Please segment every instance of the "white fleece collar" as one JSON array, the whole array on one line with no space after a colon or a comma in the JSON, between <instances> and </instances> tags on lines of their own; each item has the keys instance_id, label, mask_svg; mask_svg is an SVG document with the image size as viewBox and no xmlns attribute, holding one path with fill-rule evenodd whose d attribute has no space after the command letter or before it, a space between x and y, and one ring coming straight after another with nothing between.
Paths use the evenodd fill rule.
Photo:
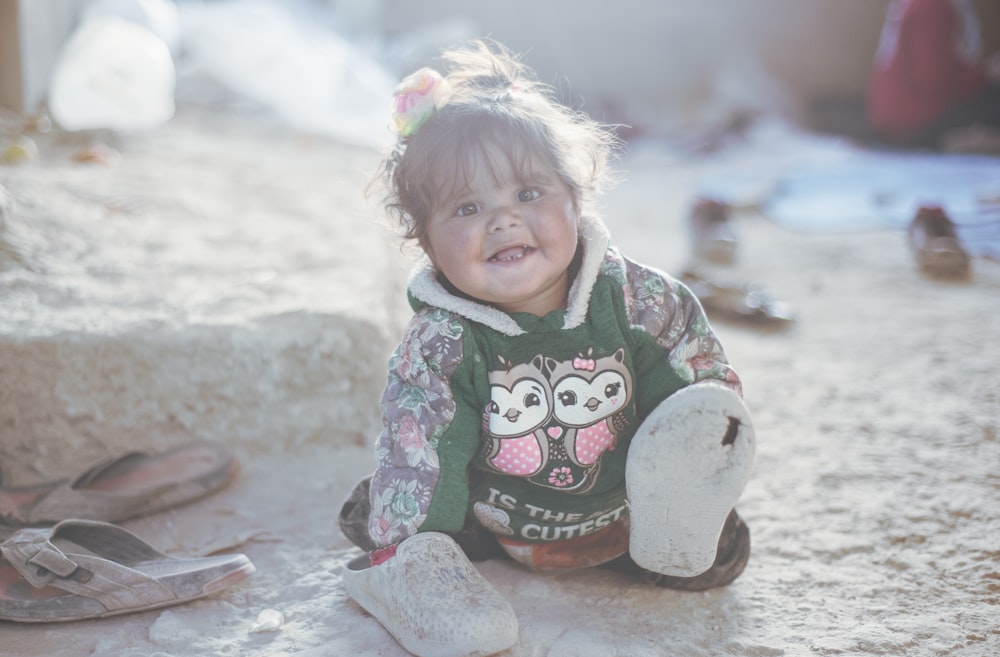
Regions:
<instances>
[{"instance_id":1,"label":"white fleece collar","mask_svg":"<svg viewBox=\"0 0 1000 657\"><path fill-rule=\"evenodd\" d=\"M525 332L510 315L493 307L452 294L438 279L438 272L427 257L423 256L413 269L408 285L409 292L418 301L456 314L489 327L505 335L512 336L521 335ZM580 267L568 293L568 301L563 328L570 329L581 325L586 318L591 291L599 273L601 264L610 241L609 231L598 218L582 217L580 222L579 237L583 253Z\"/></svg>"}]
</instances>

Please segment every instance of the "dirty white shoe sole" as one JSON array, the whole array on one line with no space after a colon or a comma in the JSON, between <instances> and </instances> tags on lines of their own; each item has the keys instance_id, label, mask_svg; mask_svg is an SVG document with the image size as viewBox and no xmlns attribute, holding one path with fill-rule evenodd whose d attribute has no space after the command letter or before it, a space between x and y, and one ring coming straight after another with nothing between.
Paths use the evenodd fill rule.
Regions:
<instances>
[{"instance_id":1,"label":"dirty white shoe sole","mask_svg":"<svg viewBox=\"0 0 1000 657\"><path fill-rule=\"evenodd\" d=\"M653 572L682 577L692 577L709 569L714 562L718 540L725 521L748 481L755 451L755 436L748 410L740 397L730 389L715 383L699 383L680 390L660 404L640 426L630 445L626 469L627 494L630 506L630 555L639 566Z\"/></svg>"},{"instance_id":2,"label":"dirty white shoe sole","mask_svg":"<svg viewBox=\"0 0 1000 657\"><path fill-rule=\"evenodd\" d=\"M362 555L360 567L354 560L343 569L344 586L350 597L379 621L405 649L420 657L467 657L491 655L511 647L518 639L518 622L510 604L474 567L453 539L439 532L422 532L408 538L400 543L394 556L376 566L367 567L367 555Z\"/></svg>"}]
</instances>

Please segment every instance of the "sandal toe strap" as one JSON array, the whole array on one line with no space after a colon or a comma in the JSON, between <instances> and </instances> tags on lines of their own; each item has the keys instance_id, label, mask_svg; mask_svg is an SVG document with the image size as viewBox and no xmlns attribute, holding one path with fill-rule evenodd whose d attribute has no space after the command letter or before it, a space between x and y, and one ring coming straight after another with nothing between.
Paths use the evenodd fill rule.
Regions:
<instances>
[{"instance_id":1,"label":"sandal toe strap","mask_svg":"<svg viewBox=\"0 0 1000 657\"><path fill-rule=\"evenodd\" d=\"M172 591L154 578L120 563L88 554L67 554L51 541L59 525L52 528L29 528L20 530L0 545L2 555L28 583L37 588L53 586L74 594L96 599L110 611L131 608L139 608L171 600L176 597Z\"/></svg>"},{"instance_id":2,"label":"sandal toe strap","mask_svg":"<svg viewBox=\"0 0 1000 657\"><path fill-rule=\"evenodd\" d=\"M49 585L56 577L68 577L79 566L50 541L54 530L50 528L27 528L17 532L0 546L3 555L32 586L40 588Z\"/></svg>"}]
</instances>

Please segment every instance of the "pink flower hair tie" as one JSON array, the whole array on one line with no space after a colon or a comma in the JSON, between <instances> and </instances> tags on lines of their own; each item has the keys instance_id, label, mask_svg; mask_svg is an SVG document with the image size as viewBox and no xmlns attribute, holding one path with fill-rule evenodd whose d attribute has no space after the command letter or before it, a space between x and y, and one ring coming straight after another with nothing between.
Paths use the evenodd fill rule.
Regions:
<instances>
[{"instance_id":1,"label":"pink flower hair tie","mask_svg":"<svg viewBox=\"0 0 1000 657\"><path fill-rule=\"evenodd\" d=\"M390 126L399 137L406 138L416 133L435 111L445 105L451 97L452 91L448 82L441 74L430 68L422 68L405 78L395 89L393 97L393 113Z\"/></svg>"}]
</instances>

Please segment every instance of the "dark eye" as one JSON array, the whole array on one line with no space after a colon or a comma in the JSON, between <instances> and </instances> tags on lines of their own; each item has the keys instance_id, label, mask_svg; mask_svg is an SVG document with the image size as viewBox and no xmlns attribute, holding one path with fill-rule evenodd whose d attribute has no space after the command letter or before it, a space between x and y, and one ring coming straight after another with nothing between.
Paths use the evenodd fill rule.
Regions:
<instances>
[{"instance_id":1,"label":"dark eye","mask_svg":"<svg viewBox=\"0 0 1000 657\"><path fill-rule=\"evenodd\" d=\"M488 405L487 409L490 414L499 414L499 405L495 402L491 401Z\"/></svg>"},{"instance_id":2,"label":"dark eye","mask_svg":"<svg viewBox=\"0 0 1000 657\"><path fill-rule=\"evenodd\" d=\"M614 396L618 394L620 390L621 386L621 382L617 382L609 384L605 387L605 396L609 398Z\"/></svg>"},{"instance_id":3,"label":"dark eye","mask_svg":"<svg viewBox=\"0 0 1000 657\"><path fill-rule=\"evenodd\" d=\"M559 399L560 403L564 406L572 406L576 404L577 400L576 394L571 391L564 391L559 394Z\"/></svg>"},{"instance_id":4,"label":"dark eye","mask_svg":"<svg viewBox=\"0 0 1000 657\"><path fill-rule=\"evenodd\" d=\"M473 203L468 203L459 207L455 214L458 216L464 217L473 215L477 213L479 209L477 205Z\"/></svg>"},{"instance_id":5,"label":"dark eye","mask_svg":"<svg viewBox=\"0 0 1000 657\"><path fill-rule=\"evenodd\" d=\"M530 393L526 395L523 402L525 407L528 408L535 406L539 406L541 403L540 399L538 395L534 393Z\"/></svg>"},{"instance_id":6,"label":"dark eye","mask_svg":"<svg viewBox=\"0 0 1000 657\"><path fill-rule=\"evenodd\" d=\"M518 201L523 202L529 202L534 200L538 198L540 194L537 190L531 189L524 189L517 192L517 197Z\"/></svg>"}]
</instances>

